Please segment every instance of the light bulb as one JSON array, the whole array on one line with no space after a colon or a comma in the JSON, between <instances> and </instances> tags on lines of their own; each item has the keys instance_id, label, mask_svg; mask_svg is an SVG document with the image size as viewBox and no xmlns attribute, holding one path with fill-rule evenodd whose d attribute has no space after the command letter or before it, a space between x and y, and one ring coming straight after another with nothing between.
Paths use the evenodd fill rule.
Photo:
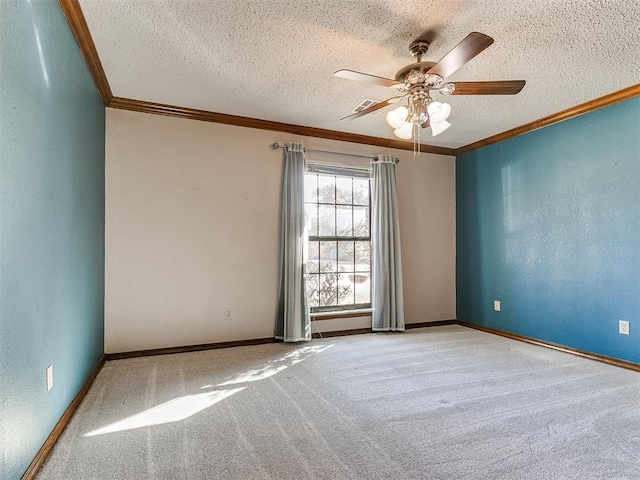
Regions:
<instances>
[{"instance_id":1,"label":"light bulb","mask_svg":"<svg viewBox=\"0 0 640 480\"><path fill-rule=\"evenodd\" d=\"M436 136L442 133L446 130L451 126L451 124L445 120L440 122L435 123L432 121L430 125L431 127L432 132L432 136Z\"/></svg>"},{"instance_id":2,"label":"light bulb","mask_svg":"<svg viewBox=\"0 0 640 480\"><path fill-rule=\"evenodd\" d=\"M402 127L408 115L408 111L406 107L401 106L389 112L388 111L386 118L388 123L392 128L397 129Z\"/></svg>"},{"instance_id":3,"label":"light bulb","mask_svg":"<svg viewBox=\"0 0 640 480\"><path fill-rule=\"evenodd\" d=\"M451 107L448 103L433 102L429 104L428 109L429 116L432 124L435 123L439 123L445 121L449 116L451 112Z\"/></svg>"},{"instance_id":4,"label":"light bulb","mask_svg":"<svg viewBox=\"0 0 640 480\"><path fill-rule=\"evenodd\" d=\"M413 128L413 124L408 122L404 122L404 124L400 127L394 130L394 134L400 138L405 139L410 139L412 138Z\"/></svg>"}]
</instances>

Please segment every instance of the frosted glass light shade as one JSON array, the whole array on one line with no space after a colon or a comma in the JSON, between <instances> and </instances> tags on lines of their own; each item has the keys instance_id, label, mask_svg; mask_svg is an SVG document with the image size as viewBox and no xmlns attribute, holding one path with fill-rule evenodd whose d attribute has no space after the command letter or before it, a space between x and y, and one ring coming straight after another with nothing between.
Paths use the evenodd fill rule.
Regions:
<instances>
[{"instance_id":1,"label":"frosted glass light shade","mask_svg":"<svg viewBox=\"0 0 640 480\"><path fill-rule=\"evenodd\" d=\"M442 133L446 130L451 126L451 124L445 120L440 122L435 123L432 121L430 125L431 127L432 132L432 136L436 136Z\"/></svg>"},{"instance_id":2,"label":"frosted glass light shade","mask_svg":"<svg viewBox=\"0 0 640 480\"><path fill-rule=\"evenodd\" d=\"M408 114L408 110L405 106L401 106L389 112L388 111L386 118L388 123L392 128L397 129L401 128L404 124Z\"/></svg>"},{"instance_id":3,"label":"frosted glass light shade","mask_svg":"<svg viewBox=\"0 0 640 480\"><path fill-rule=\"evenodd\" d=\"M410 139L412 138L413 128L413 124L408 122L404 122L404 123L401 127L394 130L394 134L398 137L404 139Z\"/></svg>"},{"instance_id":4,"label":"frosted glass light shade","mask_svg":"<svg viewBox=\"0 0 640 480\"><path fill-rule=\"evenodd\" d=\"M428 109L429 116L431 120L431 123L439 123L445 121L449 116L451 112L451 106L447 103L433 102L429 104Z\"/></svg>"}]
</instances>

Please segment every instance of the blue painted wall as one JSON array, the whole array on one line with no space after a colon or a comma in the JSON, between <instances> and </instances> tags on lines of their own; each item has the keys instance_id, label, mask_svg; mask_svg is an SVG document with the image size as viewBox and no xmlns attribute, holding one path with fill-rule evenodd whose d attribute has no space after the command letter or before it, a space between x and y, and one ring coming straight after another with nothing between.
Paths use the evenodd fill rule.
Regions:
<instances>
[{"instance_id":1,"label":"blue painted wall","mask_svg":"<svg viewBox=\"0 0 640 480\"><path fill-rule=\"evenodd\" d=\"M640 97L521 136L462 155L456 159L457 191L457 315L460 320L557 343L595 353L640 363ZM631 321L629 337L618 333L619 319ZM501 300L501 312L493 311L493 300Z\"/></svg>"},{"instance_id":2,"label":"blue painted wall","mask_svg":"<svg viewBox=\"0 0 640 480\"><path fill-rule=\"evenodd\" d=\"M0 479L19 479L103 354L104 228L104 163L105 109L57 0L0 0L0 400ZM46 392L45 368L54 365L54 388Z\"/></svg>"}]
</instances>

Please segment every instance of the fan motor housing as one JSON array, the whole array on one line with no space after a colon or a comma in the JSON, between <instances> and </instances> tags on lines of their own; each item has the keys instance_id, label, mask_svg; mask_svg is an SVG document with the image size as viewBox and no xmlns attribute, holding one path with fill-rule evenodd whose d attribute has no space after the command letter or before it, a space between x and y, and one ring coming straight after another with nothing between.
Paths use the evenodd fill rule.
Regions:
<instances>
[{"instance_id":1,"label":"fan motor housing","mask_svg":"<svg viewBox=\"0 0 640 480\"><path fill-rule=\"evenodd\" d=\"M417 63L413 63L406 66L401 69L397 72L395 76L395 80L401 82L405 83L405 78L408 73L414 70L418 71L424 74L433 67L437 63L433 62L419 62Z\"/></svg>"}]
</instances>

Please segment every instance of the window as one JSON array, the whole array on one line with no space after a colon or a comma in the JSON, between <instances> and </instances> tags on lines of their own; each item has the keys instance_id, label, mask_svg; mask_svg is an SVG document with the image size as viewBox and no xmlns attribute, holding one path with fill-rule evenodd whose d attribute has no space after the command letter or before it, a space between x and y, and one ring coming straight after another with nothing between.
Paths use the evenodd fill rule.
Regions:
<instances>
[{"instance_id":1,"label":"window","mask_svg":"<svg viewBox=\"0 0 640 480\"><path fill-rule=\"evenodd\" d=\"M368 170L356 170L345 167L327 167L311 164L306 175L305 196L305 208L309 239L309 247L307 269L307 297L312 312L366 308L370 307L371 289L370 275L371 255L370 220L370 187Z\"/></svg>"}]
</instances>

